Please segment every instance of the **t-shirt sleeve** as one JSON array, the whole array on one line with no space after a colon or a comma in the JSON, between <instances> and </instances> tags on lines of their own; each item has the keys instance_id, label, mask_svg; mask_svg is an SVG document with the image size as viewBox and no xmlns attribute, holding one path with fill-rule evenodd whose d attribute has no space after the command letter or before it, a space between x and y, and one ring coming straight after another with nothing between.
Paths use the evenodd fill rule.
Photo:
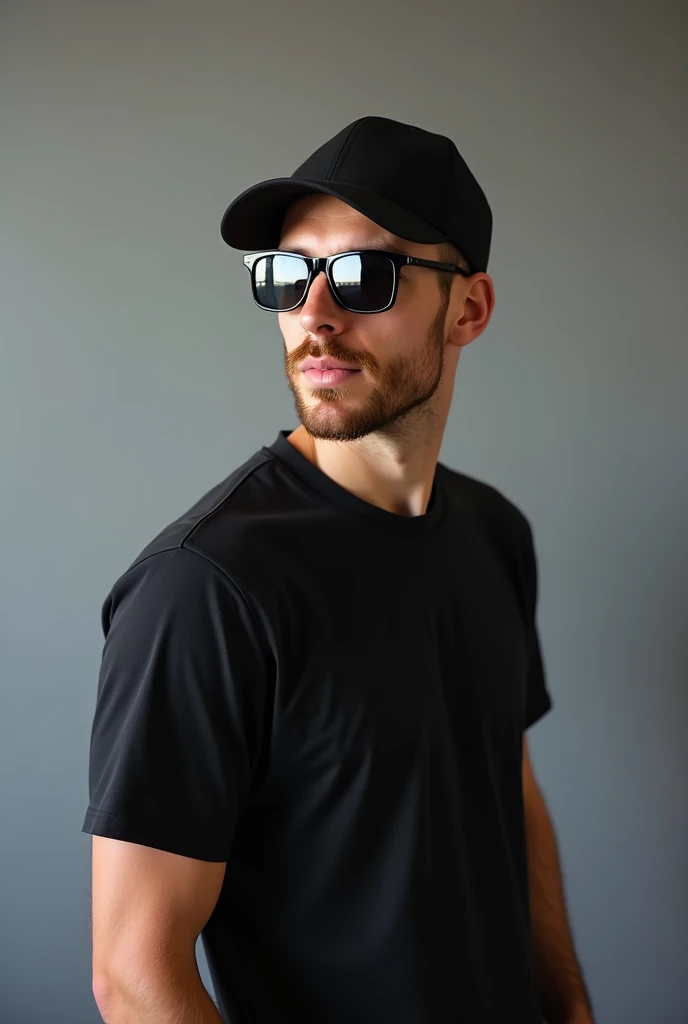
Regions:
<instances>
[{"instance_id":1,"label":"t-shirt sleeve","mask_svg":"<svg viewBox=\"0 0 688 1024\"><path fill-rule=\"evenodd\" d=\"M548 688L537 622L538 588L538 567L531 526L526 519L526 546L524 562L528 647L529 651L524 728L526 730L546 714L552 707L552 700Z\"/></svg>"},{"instance_id":2,"label":"t-shirt sleeve","mask_svg":"<svg viewBox=\"0 0 688 1024\"><path fill-rule=\"evenodd\" d=\"M231 579L209 559L195 551L181 548L149 555L117 580L103 607L104 644L90 744L89 777L89 804L82 828L84 832L131 842L207 861L228 861L236 823L248 798L265 751L271 680L269 653L259 637L256 619Z\"/></svg>"}]
</instances>

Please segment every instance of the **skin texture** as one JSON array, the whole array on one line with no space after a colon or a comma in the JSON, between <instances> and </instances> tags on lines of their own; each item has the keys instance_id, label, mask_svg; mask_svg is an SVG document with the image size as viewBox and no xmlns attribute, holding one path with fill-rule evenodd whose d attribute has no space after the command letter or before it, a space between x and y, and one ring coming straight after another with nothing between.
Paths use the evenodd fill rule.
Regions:
<instances>
[{"instance_id":1,"label":"skin texture","mask_svg":"<svg viewBox=\"0 0 688 1024\"><path fill-rule=\"evenodd\" d=\"M226 868L225 863L206 862L135 844L93 835L92 840L92 988L97 1007L107 1024L204 1024L221 1024L221 1019L200 977L195 956L196 939L207 922L218 899Z\"/></svg>"},{"instance_id":2,"label":"skin texture","mask_svg":"<svg viewBox=\"0 0 688 1024\"><path fill-rule=\"evenodd\" d=\"M551 1024L593 1024L591 1004L576 955L566 914L564 888L554 829L533 769L525 736L523 742L523 767L522 772L530 900L530 911L533 940L534 961L543 1008L547 1021Z\"/></svg>"}]
</instances>

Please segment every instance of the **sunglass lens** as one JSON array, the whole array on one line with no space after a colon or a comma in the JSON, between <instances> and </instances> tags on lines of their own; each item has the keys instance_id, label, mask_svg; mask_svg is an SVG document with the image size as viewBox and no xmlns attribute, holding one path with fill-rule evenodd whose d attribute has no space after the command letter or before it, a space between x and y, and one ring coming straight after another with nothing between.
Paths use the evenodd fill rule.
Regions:
<instances>
[{"instance_id":1,"label":"sunglass lens","mask_svg":"<svg viewBox=\"0 0 688 1024\"><path fill-rule=\"evenodd\" d=\"M308 277L308 268L304 260L296 256L278 254L260 257L254 265L254 283L256 298L263 307L276 311L284 311L294 308L302 299L305 291Z\"/></svg>"},{"instance_id":2,"label":"sunglass lens","mask_svg":"<svg viewBox=\"0 0 688 1024\"><path fill-rule=\"evenodd\" d=\"M339 298L349 310L357 312L373 312L384 310L390 303L394 288L394 265L388 258L372 253L363 253L359 255L343 256L334 261L331 268L333 277Z\"/></svg>"}]
</instances>

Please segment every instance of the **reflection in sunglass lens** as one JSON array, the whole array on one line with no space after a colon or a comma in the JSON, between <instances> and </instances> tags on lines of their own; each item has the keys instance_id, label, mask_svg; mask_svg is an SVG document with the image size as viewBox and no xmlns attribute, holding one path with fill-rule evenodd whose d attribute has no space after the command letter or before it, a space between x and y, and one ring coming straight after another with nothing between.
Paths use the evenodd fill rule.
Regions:
<instances>
[{"instance_id":1,"label":"reflection in sunglass lens","mask_svg":"<svg viewBox=\"0 0 688 1024\"><path fill-rule=\"evenodd\" d=\"M284 311L295 307L304 296L308 275L308 269L304 260L296 256L277 254L259 258L254 265L254 277L256 296L261 305L275 311Z\"/></svg>"},{"instance_id":2,"label":"reflection in sunglass lens","mask_svg":"<svg viewBox=\"0 0 688 1024\"><path fill-rule=\"evenodd\" d=\"M371 312L381 310L387 307L392 297L394 285L394 264L386 257L371 253L363 253L359 255L343 256L332 263L332 274L339 297L345 306L352 311Z\"/></svg>"}]
</instances>

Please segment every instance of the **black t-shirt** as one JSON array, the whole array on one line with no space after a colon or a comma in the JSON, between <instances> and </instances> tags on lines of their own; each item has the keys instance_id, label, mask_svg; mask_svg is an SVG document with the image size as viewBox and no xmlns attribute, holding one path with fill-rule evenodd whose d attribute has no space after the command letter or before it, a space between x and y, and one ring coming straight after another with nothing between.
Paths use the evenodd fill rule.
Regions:
<instances>
[{"instance_id":1,"label":"black t-shirt","mask_svg":"<svg viewBox=\"0 0 688 1024\"><path fill-rule=\"evenodd\" d=\"M427 514L408 518L375 507L338 486L289 444L286 430L163 531L116 582L103 607L104 648L91 741L88 809L82 831L228 865L219 899L202 937L220 1011L230 1024L532 1024L541 1020L531 957L521 771L522 733L550 708L536 624L537 571L531 528L525 516L495 488L438 464Z\"/></svg>"}]
</instances>

